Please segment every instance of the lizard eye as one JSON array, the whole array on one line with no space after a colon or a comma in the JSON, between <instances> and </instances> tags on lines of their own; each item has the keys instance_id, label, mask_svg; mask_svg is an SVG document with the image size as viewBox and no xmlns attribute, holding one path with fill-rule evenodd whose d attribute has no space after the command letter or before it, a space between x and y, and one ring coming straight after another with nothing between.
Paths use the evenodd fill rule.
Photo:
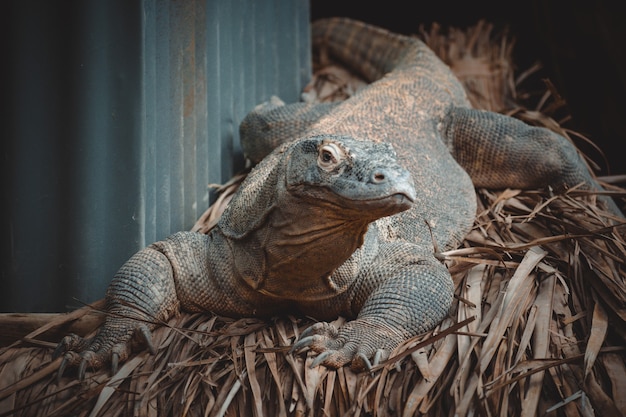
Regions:
<instances>
[{"instance_id":1,"label":"lizard eye","mask_svg":"<svg viewBox=\"0 0 626 417\"><path fill-rule=\"evenodd\" d=\"M340 147L333 143L327 143L322 145L319 149L318 156L318 164L323 170L329 171L333 169L343 160L344 156L344 152Z\"/></svg>"}]
</instances>

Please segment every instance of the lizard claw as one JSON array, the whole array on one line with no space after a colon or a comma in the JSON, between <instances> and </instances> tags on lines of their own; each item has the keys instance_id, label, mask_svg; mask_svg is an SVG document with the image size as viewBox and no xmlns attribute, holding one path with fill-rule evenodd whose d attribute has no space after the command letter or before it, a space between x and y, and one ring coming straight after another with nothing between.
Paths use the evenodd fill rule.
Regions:
<instances>
[{"instance_id":1,"label":"lizard claw","mask_svg":"<svg viewBox=\"0 0 626 417\"><path fill-rule=\"evenodd\" d=\"M363 365L363 366L367 371L371 371L372 367L373 367L372 364L369 359L363 353L359 352L356 356L355 360L356 360L360 361ZM374 358L374 362L376 362L376 358Z\"/></svg>"},{"instance_id":2,"label":"lizard claw","mask_svg":"<svg viewBox=\"0 0 626 417\"><path fill-rule=\"evenodd\" d=\"M331 356L334 352L329 350L321 353L314 359L310 366L310 368L314 368L322 364L327 358Z\"/></svg>"},{"instance_id":3,"label":"lizard claw","mask_svg":"<svg viewBox=\"0 0 626 417\"><path fill-rule=\"evenodd\" d=\"M390 351L382 349L377 349L377 350L374 356L373 365L376 366L380 364L383 361L388 359L390 355Z\"/></svg>"},{"instance_id":4,"label":"lizard claw","mask_svg":"<svg viewBox=\"0 0 626 417\"><path fill-rule=\"evenodd\" d=\"M152 340L152 335L150 329L144 324L143 324L137 329L137 333L149 351L154 356L157 352Z\"/></svg>"},{"instance_id":5,"label":"lizard claw","mask_svg":"<svg viewBox=\"0 0 626 417\"><path fill-rule=\"evenodd\" d=\"M308 336L310 337L306 337L302 338L292 345L291 350L290 348L290 353L301 353L308 349L311 344L312 344L313 340L313 336Z\"/></svg>"},{"instance_id":6,"label":"lizard claw","mask_svg":"<svg viewBox=\"0 0 626 417\"><path fill-rule=\"evenodd\" d=\"M63 342L62 342L56 345L56 347L52 354L52 359L56 359L60 357L66 350L65 345L64 347ZM66 359L64 358L61 364L62 367L66 362Z\"/></svg>"},{"instance_id":7,"label":"lizard claw","mask_svg":"<svg viewBox=\"0 0 626 417\"><path fill-rule=\"evenodd\" d=\"M113 374L117 373L119 364L120 355L119 353L114 351L111 356L111 373Z\"/></svg>"},{"instance_id":8,"label":"lizard claw","mask_svg":"<svg viewBox=\"0 0 626 417\"><path fill-rule=\"evenodd\" d=\"M370 372L371 372L374 367L380 364L380 363L388 358L390 354L389 350L379 348L376 351L371 361L363 352L358 352L354 360L361 363L361 367L365 369Z\"/></svg>"},{"instance_id":9,"label":"lizard claw","mask_svg":"<svg viewBox=\"0 0 626 417\"><path fill-rule=\"evenodd\" d=\"M63 376L67 368L68 364L72 364L76 361L75 359L76 353L72 352L67 352L64 356L62 361L57 372L57 384L60 383ZM53 353L53 358L59 357L60 353L55 357ZM59 348L58 346L56 350L55 349L55 354L57 353L56 351L60 349Z\"/></svg>"},{"instance_id":10,"label":"lizard claw","mask_svg":"<svg viewBox=\"0 0 626 417\"><path fill-rule=\"evenodd\" d=\"M322 365L331 368L338 368L349 363L354 370L365 370L370 371L383 360L389 357L391 351L403 340L401 336L392 333L383 328L376 331L372 331L373 326L367 321L358 319L344 325L338 329L333 324L321 322L314 324L302 332L300 340L292 346L291 352L301 352L305 349L310 349L319 354L312 363L311 367Z\"/></svg>"},{"instance_id":11,"label":"lizard claw","mask_svg":"<svg viewBox=\"0 0 626 417\"><path fill-rule=\"evenodd\" d=\"M83 357L83 358L80 362L78 369L78 377L79 381L83 381L85 376L86 370L86 368L88 364L88 359L85 357Z\"/></svg>"},{"instance_id":12,"label":"lizard claw","mask_svg":"<svg viewBox=\"0 0 626 417\"><path fill-rule=\"evenodd\" d=\"M64 357L61 363L57 372L57 379L56 377L57 384L60 383L61 380L64 373L66 369L68 360L66 359L68 358Z\"/></svg>"}]
</instances>

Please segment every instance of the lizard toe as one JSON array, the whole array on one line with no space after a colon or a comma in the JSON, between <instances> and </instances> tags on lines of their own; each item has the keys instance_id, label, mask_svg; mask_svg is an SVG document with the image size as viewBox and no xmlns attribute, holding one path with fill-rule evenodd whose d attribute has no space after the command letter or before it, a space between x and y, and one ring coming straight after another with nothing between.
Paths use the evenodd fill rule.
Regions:
<instances>
[{"instance_id":1,"label":"lizard toe","mask_svg":"<svg viewBox=\"0 0 626 417\"><path fill-rule=\"evenodd\" d=\"M73 351L69 351L64 354L63 360L61 362L57 371L57 383L59 383L68 367L69 366L73 366L78 364L81 360L80 355Z\"/></svg>"},{"instance_id":2,"label":"lizard toe","mask_svg":"<svg viewBox=\"0 0 626 417\"><path fill-rule=\"evenodd\" d=\"M86 339L76 335L70 335L63 338L56 348L54 353L57 357L64 353L65 357L61 364L57 379L60 380L68 367L78 367L77 373L79 380L83 380L87 370L98 370L108 365L112 374L116 373L120 364L129 358L134 347L146 347L154 355L157 351L152 340L150 328L144 323L133 320L113 318L109 320L110 327L108 332L100 331L92 338Z\"/></svg>"},{"instance_id":3,"label":"lizard toe","mask_svg":"<svg viewBox=\"0 0 626 417\"><path fill-rule=\"evenodd\" d=\"M89 343L89 339L86 339L76 334L70 334L62 338L62 339L57 345L52 355L52 358L55 359L68 352L75 351L81 351L85 349Z\"/></svg>"},{"instance_id":4,"label":"lizard toe","mask_svg":"<svg viewBox=\"0 0 626 417\"><path fill-rule=\"evenodd\" d=\"M366 352L370 349L364 349L361 347L353 359L351 364L351 368L355 370L364 370L371 371L373 367L378 365L385 360L389 358L390 354L390 350L378 348L371 357Z\"/></svg>"},{"instance_id":5,"label":"lizard toe","mask_svg":"<svg viewBox=\"0 0 626 417\"><path fill-rule=\"evenodd\" d=\"M390 357L390 351L385 349L377 349L377 350L374 356L373 365L376 366L380 364L382 362L386 360Z\"/></svg>"},{"instance_id":6,"label":"lizard toe","mask_svg":"<svg viewBox=\"0 0 626 417\"><path fill-rule=\"evenodd\" d=\"M155 355L157 351L152 340L152 334L150 329L145 324L141 324L137 329L135 334L138 339L140 339L140 342L144 344L152 355ZM123 361L127 358L128 354L127 354Z\"/></svg>"},{"instance_id":7,"label":"lizard toe","mask_svg":"<svg viewBox=\"0 0 626 417\"><path fill-rule=\"evenodd\" d=\"M311 350L319 354L317 358L313 361L312 366L322 365L331 368L337 368L349 364L354 371L368 371L388 358L395 347L403 340L402 336L389 331L387 327L380 327L374 332L371 321L363 320L349 322L338 328L329 323L321 322L315 324L304 331L301 338L292 348L292 352L301 352L306 349Z\"/></svg>"},{"instance_id":8,"label":"lizard toe","mask_svg":"<svg viewBox=\"0 0 626 417\"><path fill-rule=\"evenodd\" d=\"M324 363L328 358L334 354L334 352L332 351L326 351L317 355L317 356L310 365L310 368L314 368Z\"/></svg>"},{"instance_id":9,"label":"lizard toe","mask_svg":"<svg viewBox=\"0 0 626 417\"><path fill-rule=\"evenodd\" d=\"M318 322L309 327L302 332L298 341L292 346L291 351L293 353L299 353L309 349L313 350L319 353L331 349L336 349L342 346L336 340L338 333L337 328L332 324L325 322Z\"/></svg>"},{"instance_id":10,"label":"lizard toe","mask_svg":"<svg viewBox=\"0 0 626 417\"><path fill-rule=\"evenodd\" d=\"M86 369L88 362L88 360L87 359L83 357L78 366L77 375L78 373L78 379L79 381L83 381L86 373Z\"/></svg>"},{"instance_id":11,"label":"lizard toe","mask_svg":"<svg viewBox=\"0 0 626 417\"><path fill-rule=\"evenodd\" d=\"M79 354L81 359L77 369L78 379L83 382L86 372L87 368L94 370L99 369L103 365L104 361L103 354L98 352L95 352L91 350L86 350Z\"/></svg>"},{"instance_id":12,"label":"lizard toe","mask_svg":"<svg viewBox=\"0 0 626 417\"><path fill-rule=\"evenodd\" d=\"M300 338L304 338L315 335L323 335L335 338L338 334L338 330L333 324L326 322L317 322L306 329L302 332Z\"/></svg>"},{"instance_id":13,"label":"lizard toe","mask_svg":"<svg viewBox=\"0 0 626 417\"><path fill-rule=\"evenodd\" d=\"M101 352L103 356L109 355L110 359L111 374L117 373L119 367L119 363L126 361L130 355L131 350L129 344L125 343L118 343L113 346L108 353L106 352Z\"/></svg>"},{"instance_id":14,"label":"lizard toe","mask_svg":"<svg viewBox=\"0 0 626 417\"><path fill-rule=\"evenodd\" d=\"M315 352L320 353L324 352L328 350L336 350L342 347L343 343L333 338L331 338L325 335L313 335L301 339L293 345L291 349L292 353L301 353L307 350L312 350Z\"/></svg>"},{"instance_id":15,"label":"lizard toe","mask_svg":"<svg viewBox=\"0 0 626 417\"><path fill-rule=\"evenodd\" d=\"M320 352L311 365L312 368L317 366L322 365L328 368L336 369L344 366L352 361L357 350L358 346L354 343L349 342L337 349L331 349L317 350Z\"/></svg>"},{"instance_id":16,"label":"lizard toe","mask_svg":"<svg viewBox=\"0 0 626 417\"><path fill-rule=\"evenodd\" d=\"M317 336L307 336L309 337L304 337L299 339L298 341L293 344L290 350L291 353L301 353L307 350L309 350L310 346L313 342L313 338Z\"/></svg>"},{"instance_id":17,"label":"lizard toe","mask_svg":"<svg viewBox=\"0 0 626 417\"><path fill-rule=\"evenodd\" d=\"M369 371L371 371L372 367L373 367L372 363L367 356L366 356L362 353L358 353L355 357L352 362L352 366L357 368L358 369L364 368L365 369ZM373 361L376 362L376 360Z\"/></svg>"}]
</instances>

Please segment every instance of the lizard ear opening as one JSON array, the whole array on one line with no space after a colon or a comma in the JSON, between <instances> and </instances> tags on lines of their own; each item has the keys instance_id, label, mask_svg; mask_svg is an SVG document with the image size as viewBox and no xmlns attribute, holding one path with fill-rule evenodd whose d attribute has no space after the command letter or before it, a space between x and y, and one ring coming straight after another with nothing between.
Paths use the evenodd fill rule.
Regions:
<instances>
[{"instance_id":1,"label":"lizard ear opening","mask_svg":"<svg viewBox=\"0 0 626 417\"><path fill-rule=\"evenodd\" d=\"M235 239L243 238L249 233L255 230L262 224L274 205L277 190L280 186L280 178L284 178L284 157L284 153L275 151L263 159L248 175L224 211L219 221L218 226L226 236Z\"/></svg>"},{"instance_id":2,"label":"lizard ear opening","mask_svg":"<svg viewBox=\"0 0 626 417\"><path fill-rule=\"evenodd\" d=\"M335 143L330 141L323 143L321 137L313 137L294 141L284 144L265 157L248 175L224 211L218 224L225 236L235 239L242 238L262 225L276 203L277 199L277 193L285 190L285 181L301 181L304 177L312 181L311 174L315 177L320 174L312 174L310 168L319 171L316 165L316 159L321 163L331 165L335 160L339 164L345 158L346 152L342 147Z\"/></svg>"}]
</instances>

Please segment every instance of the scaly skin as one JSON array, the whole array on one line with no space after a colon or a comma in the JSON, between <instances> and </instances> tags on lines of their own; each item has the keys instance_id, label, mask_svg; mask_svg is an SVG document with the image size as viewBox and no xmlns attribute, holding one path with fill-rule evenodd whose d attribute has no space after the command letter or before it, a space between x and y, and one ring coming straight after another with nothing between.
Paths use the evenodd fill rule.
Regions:
<instances>
[{"instance_id":1,"label":"scaly skin","mask_svg":"<svg viewBox=\"0 0 626 417\"><path fill-rule=\"evenodd\" d=\"M64 367L78 363L80 378L88 367L97 368L109 362L115 366L128 357L134 336L140 336L152 351L149 331L178 311L203 311L232 316L274 315L292 311L329 321L342 314L351 320L338 329L323 321L315 325L294 345L294 350L311 349L320 353L315 363L335 368L350 363L356 368L369 368L372 360L384 359L402 342L437 325L445 317L452 300L453 286L448 270L434 257L435 250L457 246L471 227L476 210L474 187L527 187L550 186L558 190L583 183L588 189L600 189L573 146L564 138L545 129L532 127L512 118L471 108L462 86L449 69L421 41L346 19L329 19L313 24L313 45L323 59L336 60L358 72L372 84L344 102L321 105L295 104L286 106L276 98L255 108L240 125L245 153L254 161L260 161L242 184L215 228L207 236L184 231L142 250L118 271L107 293L107 309L111 313L93 341L70 336L60 343L56 354L65 354ZM602 200L617 217L623 214L609 198Z\"/></svg>"}]
</instances>

